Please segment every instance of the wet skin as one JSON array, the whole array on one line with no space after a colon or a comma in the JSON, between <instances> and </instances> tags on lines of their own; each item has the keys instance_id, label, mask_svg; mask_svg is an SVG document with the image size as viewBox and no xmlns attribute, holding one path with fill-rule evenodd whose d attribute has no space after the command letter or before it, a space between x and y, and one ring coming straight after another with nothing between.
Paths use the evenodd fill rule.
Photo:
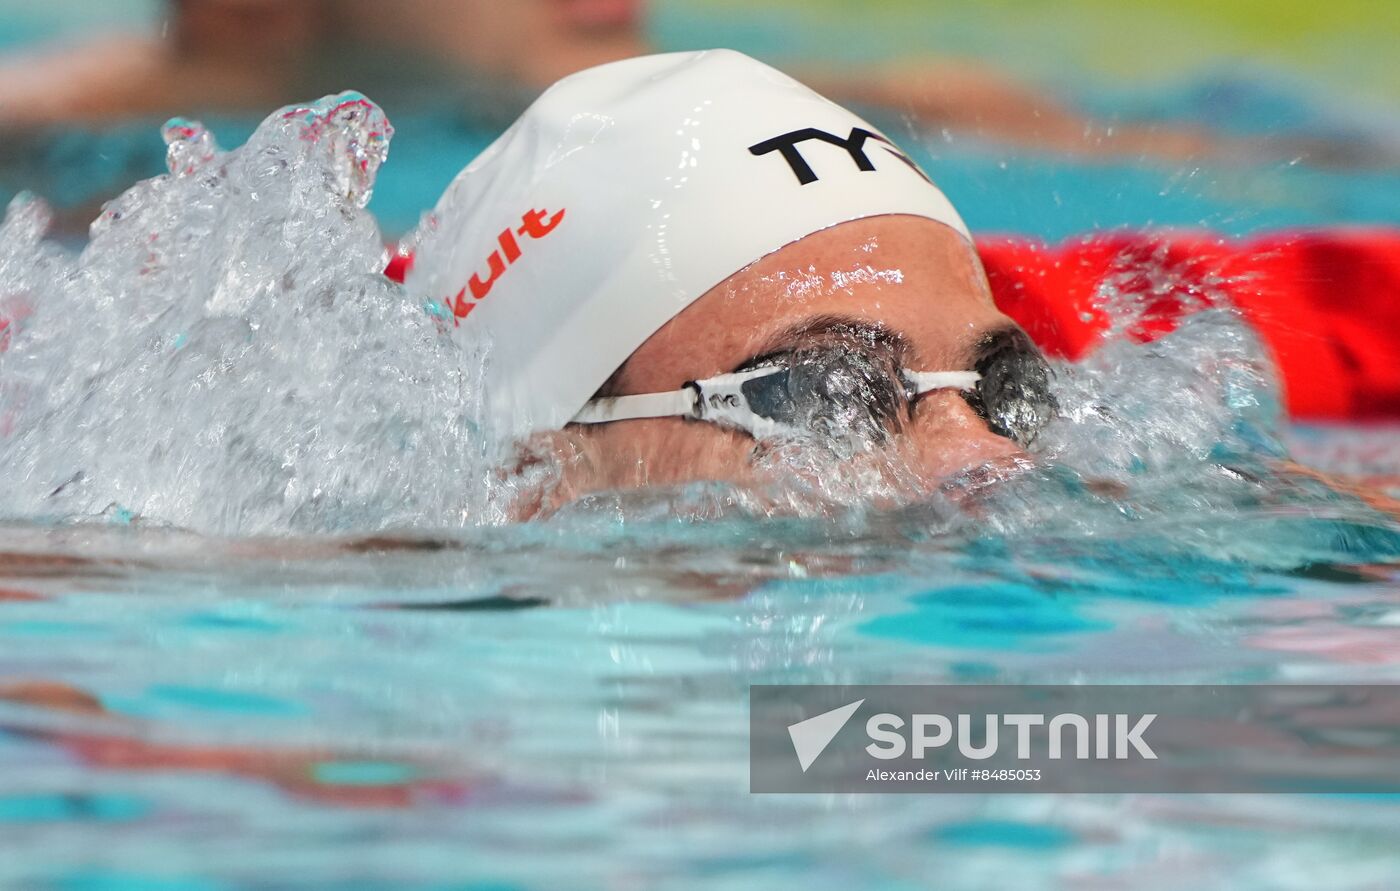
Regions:
<instances>
[{"instance_id":1,"label":"wet skin","mask_svg":"<svg viewBox=\"0 0 1400 891\"><path fill-rule=\"evenodd\" d=\"M984 272L971 244L944 224L917 217L892 215L848 222L805 237L753 263L704 294L640 346L607 387L610 396L677 390L689 381L735 370L758 357L810 345L844 324L888 334L901 365L912 371L970 370L990 339L1019 329L994 305ZM573 426L533 440L530 453L565 456L559 485L520 506L526 517L596 491L710 480L749 484L762 481L758 457L762 445L744 433L676 417ZM965 397L956 391L935 391L918 398L881 449L930 486L969 468L1013 460L1022 453L1015 443L992 432Z\"/></svg>"}]
</instances>

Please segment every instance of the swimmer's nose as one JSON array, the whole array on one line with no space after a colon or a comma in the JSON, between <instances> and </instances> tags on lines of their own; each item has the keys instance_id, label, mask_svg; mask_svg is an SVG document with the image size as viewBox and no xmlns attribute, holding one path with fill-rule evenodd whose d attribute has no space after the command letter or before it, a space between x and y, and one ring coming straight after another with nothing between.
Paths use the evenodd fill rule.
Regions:
<instances>
[{"instance_id":1,"label":"swimmer's nose","mask_svg":"<svg viewBox=\"0 0 1400 891\"><path fill-rule=\"evenodd\" d=\"M937 391L922 398L915 406L913 417L905 432L906 445L925 478L950 477L977 467L1028 457L1027 453L1013 441L992 432L962 396L953 391Z\"/></svg>"}]
</instances>

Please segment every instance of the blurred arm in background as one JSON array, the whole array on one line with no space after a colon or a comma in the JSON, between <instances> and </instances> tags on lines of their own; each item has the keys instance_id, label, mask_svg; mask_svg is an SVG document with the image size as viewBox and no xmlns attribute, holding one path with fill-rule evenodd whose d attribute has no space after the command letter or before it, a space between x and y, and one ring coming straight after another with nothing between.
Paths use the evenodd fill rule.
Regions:
<instances>
[{"instance_id":1,"label":"blurred arm in background","mask_svg":"<svg viewBox=\"0 0 1400 891\"><path fill-rule=\"evenodd\" d=\"M134 117L165 117L193 110L265 109L281 103L288 81L298 81L304 53L324 31L326 9L322 0L171 0L163 35L125 35L100 38L75 45L19 53L0 60L0 124L15 126L45 126L66 123L110 123Z\"/></svg>"},{"instance_id":2,"label":"blurred arm in background","mask_svg":"<svg viewBox=\"0 0 1400 891\"><path fill-rule=\"evenodd\" d=\"M641 33L642 4L635 0L398 0L169 0L161 35L122 35L0 57L0 125L40 127L67 123L100 124L137 117L209 112L266 111L283 104L350 87L373 90L377 84L346 83L367 76L384 81L394 74L420 77L446 96L460 91L441 76L459 68L476 82L493 82L517 102L527 101L558 78L586 67L649 52Z\"/></svg>"},{"instance_id":3,"label":"blurred arm in background","mask_svg":"<svg viewBox=\"0 0 1400 891\"><path fill-rule=\"evenodd\" d=\"M645 0L250 0L170 0L164 36L108 38L58 50L0 60L0 126L106 122L129 117L232 111L260 111L353 86L377 96L410 80L419 92L456 98L482 119L509 121L531 99L556 79L592 65L651 52L644 34ZM1113 125L1088 119L1042 90L1017 82L983 63L964 60L924 59L843 71L827 67L796 71L798 77L839 102L878 107L908 115L915 125L954 136L987 139L1072 155L1139 157L1170 161L1287 159L1302 155L1317 163L1345 165L1372 161L1363 150L1321 140L1262 140L1222 136L1203 129L1175 126Z\"/></svg>"}]
</instances>

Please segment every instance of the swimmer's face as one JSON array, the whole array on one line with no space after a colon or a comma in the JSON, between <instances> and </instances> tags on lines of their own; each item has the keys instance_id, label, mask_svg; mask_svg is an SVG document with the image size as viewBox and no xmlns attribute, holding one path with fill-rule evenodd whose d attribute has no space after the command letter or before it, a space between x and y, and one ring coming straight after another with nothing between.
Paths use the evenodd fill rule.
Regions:
<instances>
[{"instance_id":1,"label":"swimmer's face","mask_svg":"<svg viewBox=\"0 0 1400 891\"><path fill-rule=\"evenodd\" d=\"M858 406L835 407L839 426L861 441L860 452L885 452L931 485L971 468L1012 460L1035 432L1048 400L988 406L1010 375L1044 386L1044 363L1019 328L994 306L980 260L962 237L943 224L912 216L884 216L849 222L813 234L766 257L708 291L639 347L604 389L613 396L674 391L691 381L770 362L834 376L834 383L816 388L849 392ZM654 418L569 428L554 436L556 445L571 455L555 503L594 491L705 480L752 483L763 475L763 444L747 434L712 424L676 418ZM899 368L914 371L977 370L983 372L983 394L937 389L909 402L897 386Z\"/></svg>"}]
</instances>

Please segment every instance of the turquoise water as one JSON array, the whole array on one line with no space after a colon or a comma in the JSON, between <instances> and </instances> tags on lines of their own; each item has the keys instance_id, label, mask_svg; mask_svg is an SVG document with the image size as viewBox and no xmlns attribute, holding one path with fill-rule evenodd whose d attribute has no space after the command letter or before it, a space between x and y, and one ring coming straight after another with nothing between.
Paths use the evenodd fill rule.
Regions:
<instances>
[{"instance_id":1,"label":"turquoise water","mask_svg":"<svg viewBox=\"0 0 1400 891\"><path fill-rule=\"evenodd\" d=\"M610 510L585 511L548 524L396 539L292 538L226 540L136 528L7 528L0 567L0 760L0 886L20 888L875 888L1086 887L1379 888L1394 878L1400 801L1380 796L757 796L747 793L747 685L754 683L1400 682L1400 525L1353 503L1300 497L1285 503L1105 521L1092 536L1075 523L954 531L935 508L837 520L618 521ZM1396 441L1313 429L1306 446L1341 463Z\"/></svg>"},{"instance_id":2,"label":"turquoise water","mask_svg":"<svg viewBox=\"0 0 1400 891\"><path fill-rule=\"evenodd\" d=\"M1209 164L1184 169L1166 162L1072 159L1018 147L953 141L911 132L895 117L883 120L879 109L868 110L937 180L976 232L1016 232L1056 240L1103 228L1155 226L1206 227L1237 236L1277 228L1362 224L1395 224L1400 193L1400 172L1392 166L1337 169L1290 163L1288 159L1257 166ZM106 130L32 134L0 149L0 202L24 187L44 195L60 207L82 207L111 196L135 179L163 171L164 146L153 135L152 121ZM440 108L398 109L387 108L398 131L391 162L384 169L371 207L388 234L411 229L461 167L499 133L497 128ZM1210 108L1239 85L1230 77L1147 97L1108 96L1096 104L1101 112L1167 122L1184 115L1207 116ZM1336 136L1343 139L1320 106L1293 99L1275 113L1288 116L1293 134ZM259 118L204 121L232 146L246 138Z\"/></svg>"},{"instance_id":3,"label":"turquoise water","mask_svg":"<svg viewBox=\"0 0 1400 891\"><path fill-rule=\"evenodd\" d=\"M1382 796L1111 795L754 796L748 793L747 687L755 683L1400 683L1400 522L1295 473L1236 474L1282 452L1269 439L1242 458L1249 420L1226 418L1221 449L1165 426L1163 453L1148 435L1140 459L1156 468L1110 498L1053 469L996 488L960 507L939 501L883 512L850 509L815 518L768 518L712 508L716 493L659 494L650 505L599 498L545 524L460 530L411 527L386 535L215 537L158 526L121 507L83 524L0 526L0 887L23 889L214 889L237 888L533 889L1386 888L1395 885L1400 801ZM1241 233L1281 226L1395 221L1400 178L1393 170L1332 170L1276 163L1217 170L1075 160L992 146L914 137L912 146L977 228L1058 237L1112 225L1181 224ZM1231 74L1141 94L1086 91L1079 100L1103 114L1149 120L1197 120L1255 132L1333 133L1355 124L1307 93ZM164 148L148 124L113 131L48 133L4 146L2 191L27 186L73 208L160 171ZM389 109L399 132L371 205L389 232L406 231L459 167L495 134L491 127L445 108ZM1400 429L1312 428L1287 433L1293 455L1314 467L1370 478L1377 493L1400 480ZM242 142L254 121L211 121L226 146ZM1122 374L1165 396L1172 377Z\"/></svg>"}]
</instances>

